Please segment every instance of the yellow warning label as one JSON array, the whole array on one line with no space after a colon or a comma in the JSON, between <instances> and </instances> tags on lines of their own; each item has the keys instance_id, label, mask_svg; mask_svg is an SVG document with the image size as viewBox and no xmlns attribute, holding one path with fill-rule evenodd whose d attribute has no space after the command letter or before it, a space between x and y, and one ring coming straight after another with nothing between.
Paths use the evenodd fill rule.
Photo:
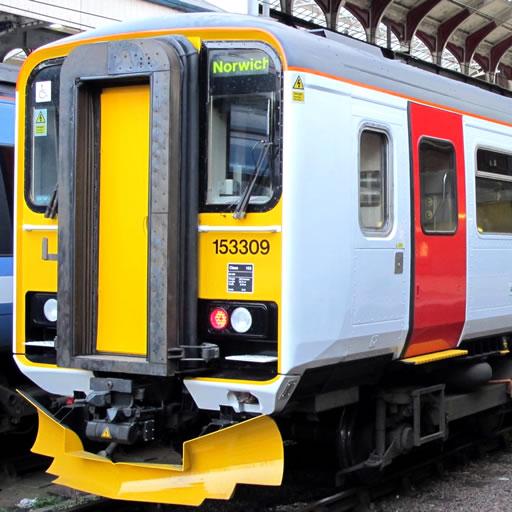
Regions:
<instances>
[{"instance_id":1,"label":"yellow warning label","mask_svg":"<svg viewBox=\"0 0 512 512\"><path fill-rule=\"evenodd\" d=\"M39 136L47 136L47 109L34 109L34 136L38 137Z\"/></svg>"},{"instance_id":2,"label":"yellow warning label","mask_svg":"<svg viewBox=\"0 0 512 512\"><path fill-rule=\"evenodd\" d=\"M292 91L292 100L296 102L304 102L304 92L302 91Z\"/></svg>"},{"instance_id":3,"label":"yellow warning label","mask_svg":"<svg viewBox=\"0 0 512 512\"><path fill-rule=\"evenodd\" d=\"M112 436L108 427L107 425L103 431L101 435L101 438L106 439L112 439Z\"/></svg>"},{"instance_id":4,"label":"yellow warning label","mask_svg":"<svg viewBox=\"0 0 512 512\"><path fill-rule=\"evenodd\" d=\"M304 84L302 79L299 74L294 82L293 89L298 90L304 90Z\"/></svg>"}]
</instances>

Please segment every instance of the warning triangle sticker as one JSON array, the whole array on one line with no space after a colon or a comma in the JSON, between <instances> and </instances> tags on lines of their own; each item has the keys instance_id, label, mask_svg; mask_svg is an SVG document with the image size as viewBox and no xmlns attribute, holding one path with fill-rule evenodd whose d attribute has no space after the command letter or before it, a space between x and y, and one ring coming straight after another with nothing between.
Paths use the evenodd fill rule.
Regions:
<instances>
[{"instance_id":1,"label":"warning triangle sticker","mask_svg":"<svg viewBox=\"0 0 512 512\"><path fill-rule=\"evenodd\" d=\"M107 425L103 431L101 435L101 438L106 439L112 439L112 436L108 427Z\"/></svg>"},{"instance_id":2,"label":"warning triangle sticker","mask_svg":"<svg viewBox=\"0 0 512 512\"><path fill-rule=\"evenodd\" d=\"M43 114L40 110L36 118L36 123L38 123L42 124L46 122Z\"/></svg>"},{"instance_id":3,"label":"warning triangle sticker","mask_svg":"<svg viewBox=\"0 0 512 512\"><path fill-rule=\"evenodd\" d=\"M293 89L300 90L304 90L304 84L302 79L299 74L296 79L293 86Z\"/></svg>"}]
</instances>

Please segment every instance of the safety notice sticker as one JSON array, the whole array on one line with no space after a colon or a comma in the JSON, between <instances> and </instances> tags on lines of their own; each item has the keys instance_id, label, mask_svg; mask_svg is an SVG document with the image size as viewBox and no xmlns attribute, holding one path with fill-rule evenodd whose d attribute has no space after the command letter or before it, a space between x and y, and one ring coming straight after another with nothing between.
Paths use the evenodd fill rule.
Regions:
<instances>
[{"instance_id":1,"label":"safety notice sticker","mask_svg":"<svg viewBox=\"0 0 512 512\"><path fill-rule=\"evenodd\" d=\"M297 75L296 79L293 85L292 96L292 100L296 102L304 102L304 89L305 89L303 80L301 76Z\"/></svg>"},{"instance_id":2,"label":"safety notice sticker","mask_svg":"<svg viewBox=\"0 0 512 512\"><path fill-rule=\"evenodd\" d=\"M34 109L34 136L47 136L47 109Z\"/></svg>"},{"instance_id":3,"label":"safety notice sticker","mask_svg":"<svg viewBox=\"0 0 512 512\"><path fill-rule=\"evenodd\" d=\"M235 264L229 263L228 266L227 278L228 288L228 292L233 293L253 293L254 269L254 264Z\"/></svg>"}]
</instances>

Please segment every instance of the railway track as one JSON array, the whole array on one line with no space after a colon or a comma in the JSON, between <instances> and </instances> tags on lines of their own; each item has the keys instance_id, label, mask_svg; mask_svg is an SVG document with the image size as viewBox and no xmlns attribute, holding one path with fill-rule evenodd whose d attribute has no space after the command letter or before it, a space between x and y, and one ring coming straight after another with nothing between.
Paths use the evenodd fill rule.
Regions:
<instances>
[{"instance_id":1,"label":"railway track","mask_svg":"<svg viewBox=\"0 0 512 512\"><path fill-rule=\"evenodd\" d=\"M399 466L392 469L374 482L364 485L357 485L321 498L297 509L301 512L364 512L370 509L371 503L396 492L403 495L410 493L413 487L424 482L429 478L442 476L447 468L451 468L491 453L500 449L510 450L512 443L512 425L502 429L491 438L477 438L473 440L459 443L433 456L427 455L418 456L413 464L414 454L408 456Z\"/></svg>"},{"instance_id":2,"label":"railway track","mask_svg":"<svg viewBox=\"0 0 512 512\"><path fill-rule=\"evenodd\" d=\"M136 503L130 502L114 501L90 495L77 495L77 497L66 500L60 503L53 504L36 508L30 509L30 512L149 512L147 506Z\"/></svg>"},{"instance_id":3,"label":"railway track","mask_svg":"<svg viewBox=\"0 0 512 512\"><path fill-rule=\"evenodd\" d=\"M72 507L65 509L68 512L138 512L145 512L145 508L140 505L131 503L110 501L111 500L99 500L84 504L78 504ZM50 512L50 510L46 511L39 511L42 512Z\"/></svg>"},{"instance_id":4,"label":"railway track","mask_svg":"<svg viewBox=\"0 0 512 512\"><path fill-rule=\"evenodd\" d=\"M279 512L363 512L369 510L373 502L394 494L407 495L415 487L433 478L442 476L445 470L458 467L497 450L510 449L512 442L512 424L501 429L492 438L460 438L452 440L449 446L432 455L432 450L418 451L404 457L379 476L375 481L366 484L346 485L343 490L327 483L328 479L334 483L334 474L322 468L310 467L309 472L317 477L304 476L304 468L290 468L294 474L288 478L282 488L266 488L240 487L231 502L208 501L196 510L200 512L254 512L258 511ZM163 506L114 501L91 496L78 495L57 505L36 509L32 512L180 512L192 510L190 508L174 506ZM307 492L303 491L309 480L310 486ZM321 462L317 460L315 466Z\"/></svg>"},{"instance_id":5,"label":"railway track","mask_svg":"<svg viewBox=\"0 0 512 512\"><path fill-rule=\"evenodd\" d=\"M43 457L29 453L25 453L20 455L16 455L4 456L0 461L0 480L7 478L15 478L33 472L45 470L48 466L48 460Z\"/></svg>"}]
</instances>

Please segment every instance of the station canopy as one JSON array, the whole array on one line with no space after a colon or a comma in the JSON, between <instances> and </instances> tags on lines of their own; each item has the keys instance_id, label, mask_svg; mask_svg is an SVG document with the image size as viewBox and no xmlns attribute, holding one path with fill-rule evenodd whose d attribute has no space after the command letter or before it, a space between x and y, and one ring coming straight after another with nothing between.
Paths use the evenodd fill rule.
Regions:
<instances>
[{"instance_id":1,"label":"station canopy","mask_svg":"<svg viewBox=\"0 0 512 512\"><path fill-rule=\"evenodd\" d=\"M512 84L512 1L504 0L267 0L275 17L300 19L304 27L321 26L387 48L409 54L420 59L510 88Z\"/></svg>"},{"instance_id":2,"label":"station canopy","mask_svg":"<svg viewBox=\"0 0 512 512\"><path fill-rule=\"evenodd\" d=\"M322 28L332 30L418 58L511 89L512 85L512 0L252 0L260 3L264 12L286 23L309 29ZM0 62L17 63L37 47L69 34L125 19L155 16L180 12L193 12L218 9L224 2L227 6L232 0L114 0L99 3L95 0L80 0L80 10L75 9L74 2L21 0L3 0L0 10Z\"/></svg>"}]
</instances>

